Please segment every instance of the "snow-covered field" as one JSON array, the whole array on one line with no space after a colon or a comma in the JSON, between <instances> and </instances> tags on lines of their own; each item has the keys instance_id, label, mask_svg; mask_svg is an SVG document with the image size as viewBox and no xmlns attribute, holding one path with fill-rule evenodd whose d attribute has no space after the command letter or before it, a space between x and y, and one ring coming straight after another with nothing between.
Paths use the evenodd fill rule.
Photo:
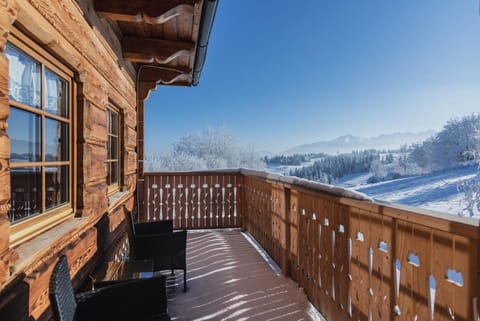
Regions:
<instances>
[{"instance_id":1,"label":"snow-covered field","mask_svg":"<svg viewBox=\"0 0 480 321\"><path fill-rule=\"evenodd\" d=\"M350 174L343 177L337 181L336 185L363 193L375 199L385 201L428 209L456 215L462 214L466 216L469 215L462 210L466 207L464 199L464 193L459 189L459 185L463 182L473 178L480 170L475 166L470 167L436 172L428 174L408 177L371 184L366 183L371 173ZM302 166L280 166L266 168L267 171L281 175L287 175L291 169L298 168Z\"/></svg>"},{"instance_id":2,"label":"snow-covered field","mask_svg":"<svg viewBox=\"0 0 480 321\"><path fill-rule=\"evenodd\" d=\"M464 195L458 188L459 184L474 177L480 171L475 167L464 168L431 173L429 174L409 177L388 181L371 184L365 183L370 175L368 173L351 175L346 176L339 180L338 185L352 189L366 194L375 199L429 209L457 215L465 208L465 204L463 200Z\"/></svg>"}]
</instances>

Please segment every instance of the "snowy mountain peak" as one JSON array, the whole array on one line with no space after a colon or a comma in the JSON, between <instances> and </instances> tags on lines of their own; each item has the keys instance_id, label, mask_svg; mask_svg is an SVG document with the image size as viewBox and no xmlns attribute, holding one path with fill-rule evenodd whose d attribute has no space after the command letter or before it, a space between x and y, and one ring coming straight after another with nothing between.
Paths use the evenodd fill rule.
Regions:
<instances>
[{"instance_id":1,"label":"snowy mountain peak","mask_svg":"<svg viewBox=\"0 0 480 321\"><path fill-rule=\"evenodd\" d=\"M335 140L339 142L348 143L352 142L353 141L357 141L358 139L357 137L350 135L343 135L345 136L341 136L336 139Z\"/></svg>"},{"instance_id":2,"label":"snowy mountain peak","mask_svg":"<svg viewBox=\"0 0 480 321\"><path fill-rule=\"evenodd\" d=\"M436 133L431 130L418 133L399 133L385 134L370 138L366 138L355 136L349 134L338 137L328 141L320 141L308 144L297 146L287 150L283 154L287 155L296 154L323 153L331 154L344 153L348 153L354 150L377 149L397 149L402 145L420 142L430 137Z\"/></svg>"}]
</instances>

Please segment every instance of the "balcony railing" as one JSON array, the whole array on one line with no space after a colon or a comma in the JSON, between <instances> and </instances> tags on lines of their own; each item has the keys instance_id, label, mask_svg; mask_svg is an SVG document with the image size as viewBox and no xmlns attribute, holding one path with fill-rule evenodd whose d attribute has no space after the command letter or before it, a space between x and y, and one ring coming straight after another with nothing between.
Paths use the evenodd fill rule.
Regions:
<instances>
[{"instance_id":1,"label":"balcony railing","mask_svg":"<svg viewBox=\"0 0 480 321\"><path fill-rule=\"evenodd\" d=\"M456 216L372 201L362 195L326 185L254 171L237 170L187 173L145 173L144 196L141 220L148 221L172 218L177 228L218 228L241 227L251 233L281 267L284 274L289 276L304 289L309 299L328 320L478 320L479 268L479 225L477 220L465 219Z\"/></svg>"},{"instance_id":2,"label":"balcony railing","mask_svg":"<svg viewBox=\"0 0 480 321\"><path fill-rule=\"evenodd\" d=\"M239 171L218 171L220 172L158 173L144 173L144 201L139 220L146 222L169 219L173 219L175 228L201 229L210 228L229 228L242 226L242 217L240 207L242 177Z\"/></svg>"}]
</instances>

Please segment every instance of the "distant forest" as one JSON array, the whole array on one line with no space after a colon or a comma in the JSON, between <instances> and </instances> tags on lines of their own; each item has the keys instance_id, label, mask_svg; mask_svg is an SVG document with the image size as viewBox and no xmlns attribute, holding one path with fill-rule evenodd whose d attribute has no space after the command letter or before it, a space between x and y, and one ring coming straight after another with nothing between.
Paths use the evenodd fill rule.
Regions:
<instances>
[{"instance_id":1,"label":"distant forest","mask_svg":"<svg viewBox=\"0 0 480 321\"><path fill-rule=\"evenodd\" d=\"M264 161L267 166L299 166L313 159L326 156L328 155L321 153L316 154L304 154L284 155L269 157L265 156Z\"/></svg>"},{"instance_id":2,"label":"distant forest","mask_svg":"<svg viewBox=\"0 0 480 321\"><path fill-rule=\"evenodd\" d=\"M370 183L413 175L423 174L435 171L456 168L476 164L480 158L480 114L476 114L457 119L449 120L440 132L428 139L420 143L400 146L397 150L373 150L356 151L346 154L333 155L319 154L280 156L264 159L268 165L281 165L300 166L316 158L314 163L290 171L290 175L320 182L332 184L345 175L359 173L371 172Z\"/></svg>"},{"instance_id":3,"label":"distant forest","mask_svg":"<svg viewBox=\"0 0 480 321\"><path fill-rule=\"evenodd\" d=\"M380 159L385 153L374 150L368 150L366 151L356 151L349 154L342 154L333 156L329 155L326 155L315 161L312 165L299 168L290 171L290 175L324 183L332 184L339 178L348 174L369 172L373 162ZM383 158L393 161L393 154L391 153Z\"/></svg>"}]
</instances>

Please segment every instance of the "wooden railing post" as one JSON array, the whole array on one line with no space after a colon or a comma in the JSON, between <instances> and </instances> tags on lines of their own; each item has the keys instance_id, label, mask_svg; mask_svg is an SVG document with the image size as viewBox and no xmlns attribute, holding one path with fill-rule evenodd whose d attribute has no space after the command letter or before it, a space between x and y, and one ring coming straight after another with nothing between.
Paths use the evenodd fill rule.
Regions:
<instances>
[{"instance_id":1,"label":"wooden railing post","mask_svg":"<svg viewBox=\"0 0 480 321\"><path fill-rule=\"evenodd\" d=\"M282 250L282 274L287 277L289 277L291 273L290 272L290 258L291 260L290 252L290 248L291 244L290 239L291 235L290 230L290 219L291 201L290 203L291 192L290 188L285 187L284 192L284 203L285 205L282 213L284 221L284 247Z\"/></svg>"}]
</instances>

